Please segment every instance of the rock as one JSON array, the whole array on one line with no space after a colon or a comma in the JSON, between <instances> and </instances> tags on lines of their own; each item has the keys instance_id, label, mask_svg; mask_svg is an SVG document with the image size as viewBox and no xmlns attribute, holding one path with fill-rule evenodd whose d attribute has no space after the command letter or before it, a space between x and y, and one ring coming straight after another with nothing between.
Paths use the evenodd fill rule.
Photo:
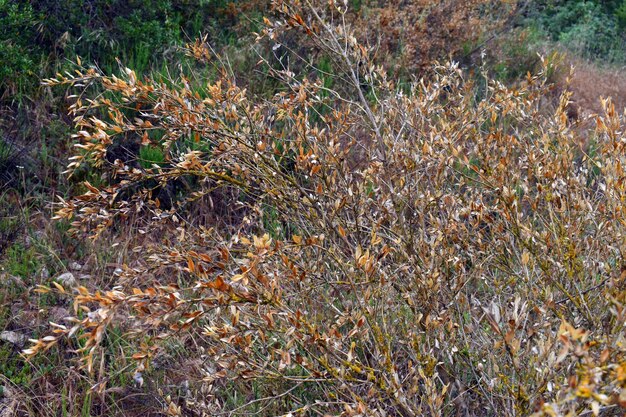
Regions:
<instances>
[{"instance_id":1,"label":"rock","mask_svg":"<svg viewBox=\"0 0 626 417\"><path fill-rule=\"evenodd\" d=\"M50 275L50 274L47 268L45 267L44 267L41 269L40 276L43 282L49 279Z\"/></svg>"},{"instance_id":2,"label":"rock","mask_svg":"<svg viewBox=\"0 0 626 417\"><path fill-rule=\"evenodd\" d=\"M51 307L48 313L48 320L55 323L60 323L64 321L64 319L71 316L70 312L65 308L61 307Z\"/></svg>"},{"instance_id":3,"label":"rock","mask_svg":"<svg viewBox=\"0 0 626 417\"><path fill-rule=\"evenodd\" d=\"M10 386L6 385L0 385L0 417L12 417L18 414L18 405L17 394Z\"/></svg>"},{"instance_id":4,"label":"rock","mask_svg":"<svg viewBox=\"0 0 626 417\"><path fill-rule=\"evenodd\" d=\"M83 266L80 264L76 262L70 262L69 267L70 269L75 271L79 271L83 269Z\"/></svg>"},{"instance_id":5,"label":"rock","mask_svg":"<svg viewBox=\"0 0 626 417\"><path fill-rule=\"evenodd\" d=\"M133 379L136 385L140 388L143 386L144 382L144 380L142 376L142 373L138 371L136 371L133 376Z\"/></svg>"},{"instance_id":6,"label":"rock","mask_svg":"<svg viewBox=\"0 0 626 417\"><path fill-rule=\"evenodd\" d=\"M13 285L17 287L25 287L25 285L23 281L20 277L12 275L7 275L3 277L6 281L9 284Z\"/></svg>"},{"instance_id":7,"label":"rock","mask_svg":"<svg viewBox=\"0 0 626 417\"><path fill-rule=\"evenodd\" d=\"M28 340L27 336L16 332L10 331L2 331L0 334L0 340L11 343L17 347L22 348Z\"/></svg>"},{"instance_id":8,"label":"rock","mask_svg":"<svg viewBox=\"0 0 626 417\"><path fill-rule=\"evenodd\" d=\"M37 325L38 320L38 311L33 309L27 303L16 301L11 306L11 312L10 323L19 328L31 328Z\"/></svg>"},{"instance_id":9,"label":"rock","mask_svg":"<svg viewBox=\"0 0 626 417\"><path fill-rule=\"evenodd\" d=\"M76 287L78 284L77 280L71 272L67 272L58 276L55 280L56 281L64 287L71 288Z\"/></svg>"}]
</instances>

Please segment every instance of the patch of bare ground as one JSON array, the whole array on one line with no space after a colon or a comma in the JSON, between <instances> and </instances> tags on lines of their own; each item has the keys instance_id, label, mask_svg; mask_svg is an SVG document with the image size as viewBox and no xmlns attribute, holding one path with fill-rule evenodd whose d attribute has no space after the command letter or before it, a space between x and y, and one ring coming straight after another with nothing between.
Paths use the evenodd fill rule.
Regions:
<instances>
[{"instance_id":1,"label":"patch of bare ground","mask_svg":"<svg viewBox=\"0 0 626 417\"><path fill-rule=\"evenodd\" d=\"M574 71L569 80L567 87L572 93L571 104L573 115L581 119L592 114L603 114L601 99L610 97L615 105L616 110L621 113L626 106L626 67L604 66L575 57L569 55L565 60L565 65L574 67ZM566 86L568 71L563 71L559 76L557 83L562 86Z\"/></svg>"}]
</instances>

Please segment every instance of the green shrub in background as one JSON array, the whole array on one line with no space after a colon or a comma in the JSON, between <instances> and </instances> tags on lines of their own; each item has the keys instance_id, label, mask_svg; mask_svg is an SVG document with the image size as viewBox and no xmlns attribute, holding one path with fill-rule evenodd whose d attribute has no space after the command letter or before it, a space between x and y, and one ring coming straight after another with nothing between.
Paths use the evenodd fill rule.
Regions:
<instances>
[{"instance_id":1,"label":"green shrub in background","mask_svg":"<svg viewBox=\"0 0 626 417\"><path fill-rule=\"evenodd\" d=\"M73 59L75 55L106 68L115 66L117 57L140 74L161 61L163 52L173 45L195 37L201 32L212 32L215 38L222 38L238 21L240 5L223 0L60 0L54 1L0 0L0 92L10 86L22 86L26 91L38 87L38 78L43 75L48 76L63 65L65 58ZM45 74L39 74L47 61L54 65Z\"/></svg>"},{"instance_id":2,"label":"green shrub in background","mask_svg":"<svg viewBox=\"0 0 626 417\"><path fill-rule=\"evenodd\" d=\"M590 59L607 62L623 62L626 58L625 50L626 4L625 0L612 1L567 0L569 1L538 0L532 17L551 40L559 42L568 49L580 56Z\"/></svg>"},{"instance_id":3,"label":"green shrub in background","mask_svg":"<svg viewBox=\"0 0 626 417\"><path fill-rule=\"evenodd\" d=\"M169 1L160 0L142 1L132 0L128 1L110 0L63 0L56 2L41 2L35 7L41 19L45 21L46 30L43 41L50 48L68 55L76 54L104 65L112 61L115 57L128 58L142 51L147 51L153 57L159 52L181 39L183 12ZM199 13L201 8L190 6L188 13Z\"/></svg>"},{"instance_id":4,"label":"green shrub in background","mask_svg":"<svg viewBox=\"0 0 626 417\"><path fill-rule=\"evenodd\" d=\"M615 11L615 17L616 17L619 28L623 31L626 27L626 1L624 1Z\"/></svg>"},{"instance_id":5,"label":"green shrub in background","mask_svg":"<svg viewBox=\"0 0 626 417\"><path fill-rule=\"evenodd\" d=\"M17 87L36 80L35 76L39 66L37 62L39 51L32 40L35 32L35 26L37 21L34 16L32 7L28 4L22 4L9 0L0 0L0 98L10 86L12 91Z\"/></svg>"},{"instance_id":6,"label":"green shrub in background","mask_svg":"<svg viewBox=\"0 0 626 417\"><path fill-rule=\"evenodd\" d=\"M161 148L154 146L145 146L140 148L139 155L139 161L141 166L145 169L151 169L155 165L162 166L165 162L165 155Z\"/></svg>"}]
</instances>

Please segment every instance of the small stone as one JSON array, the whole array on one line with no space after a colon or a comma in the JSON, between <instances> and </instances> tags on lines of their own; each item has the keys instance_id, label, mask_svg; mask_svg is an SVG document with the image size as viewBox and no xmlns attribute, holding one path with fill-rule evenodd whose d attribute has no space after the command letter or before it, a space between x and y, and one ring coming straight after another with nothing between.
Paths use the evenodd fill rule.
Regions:
<instances>
[{"instance_id":1,"label":"small stone","mask_svg":"<svg viewBox=\"0 0 626 417\"><path fill-rule=\"evenodd\" d=\"M23 287L25 286L23 280L18 276L11 275L7 275L5 278L7 283L8 283L17 287Z\"/></svg>"},{"instance_id":2,"label":"small stone","mask_svg":"<svg viewBox=\"0 0 626 417\"><path fill-rule=\"evenodd\" d=\"M0 334L0 340L13 344L20 348L22 348L28 340L27 336L16 332L10 331L2 331Z\"/></svg>"},{"instance_id":3,"label":"small stone","mask_svg":"<svg viewBox=\"0 0 626 417\"><path fill-rule=\"evenodd\" d=\"M67 272L58 276L55 280L56 281L60 284L65 287L72 288L77 286L78 284L77 280L71 272Z\"/></svg>"},{"instance_id":4,"label":"small stone","mask_svg":"<svg viewBox=\"0 0 626 417\"><path fill-rule=\"evenodd\" d=\"M59 323L64 322L66 318L71 317L71 315L69 311L65 308L61 307L53 307L49 310L48 315L48 320L55 323Z\"/></svg>"},{"instance_id":5,"label":"small stone","mask_svg":"<svg viewBox=\"0 0 626 417\"><path fill-rule=\"evenodd\" d=\"M133 379L135 383L138 387L142 387L144 383L144 380L142 376L142 373L138 371L136 371L133 376Z\"/></svg>"},{"instance_id":6,"label":"small stone","mask_svg":"<svg viewBox=\"0 0 626 417\"><path fill-rule=\"evenodd\" d=\"M0 417L7 417L14 416L18 414L18 407L17 392L8 385L0 385Z\"/></svg>"},{"instance_id":7,"label":"small stone","mask_svg":"<svg viewBox=\"0 0 626 417\"><path fill-rule=\"evenodd\" d=\"M80 264L76 262L70 262L69 267L71 270L78 271L82 270L83 266Z\"/></svg>"},{"instance_id":8,"label":"small stone","mask_svg":"<svg viewBox=\"0 0 626 417\"><path fill-rule=\"evenodd\" d=\"M50 275L49 270L45 267L44 266L41 270L40 275L41 279L44 281L49 279L50 277Z\"/></svg>"},{"instance_id":9,"label":"small stone","mask_svg":"<svg viewBox=\"0 0 626 417\"><path fill-rule=\"evenodd\" d=\"M31 328L37 325L38 319L38 311L30 308L22 302L14 302L11 308L11 312L10 323L11 323L18 328Z\"/></svg>"}]
</instances>

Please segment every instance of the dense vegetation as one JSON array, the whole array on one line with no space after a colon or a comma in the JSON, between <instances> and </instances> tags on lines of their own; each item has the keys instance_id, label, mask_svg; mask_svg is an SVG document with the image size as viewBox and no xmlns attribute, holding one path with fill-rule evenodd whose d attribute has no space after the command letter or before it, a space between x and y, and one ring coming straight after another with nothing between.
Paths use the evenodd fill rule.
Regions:
<instances>
[{"instance_id":1,"label":"dense vegetation","mask_svg":"<svg viewBox=\"0 0 626 417\"><path fill-rule=\"evenodd\" d=\"M626 3L621 0L610 0L606 1L539 1L533 15L538 20L538 28L544 31L551 40L560 42L569 49L585 57L623 63L626 58L625 53Z\"/></svg>"},{"instance_id":2,"label":"dense vegetation","mask_svg":"<svg viewBox=\"0 0 626 417\"><path fill-rule=\"evenodd\" d=\"M42 2L0 0L0 415L93 416L211 416L215 415L338 416L535 416L622 415L626 410L626 244L624 119L619 94L626 81L610 71L625 60L626 1L377 1L69 0ZM567 68L577 62L584 77Z\"/></svg>"}]
</instances>

